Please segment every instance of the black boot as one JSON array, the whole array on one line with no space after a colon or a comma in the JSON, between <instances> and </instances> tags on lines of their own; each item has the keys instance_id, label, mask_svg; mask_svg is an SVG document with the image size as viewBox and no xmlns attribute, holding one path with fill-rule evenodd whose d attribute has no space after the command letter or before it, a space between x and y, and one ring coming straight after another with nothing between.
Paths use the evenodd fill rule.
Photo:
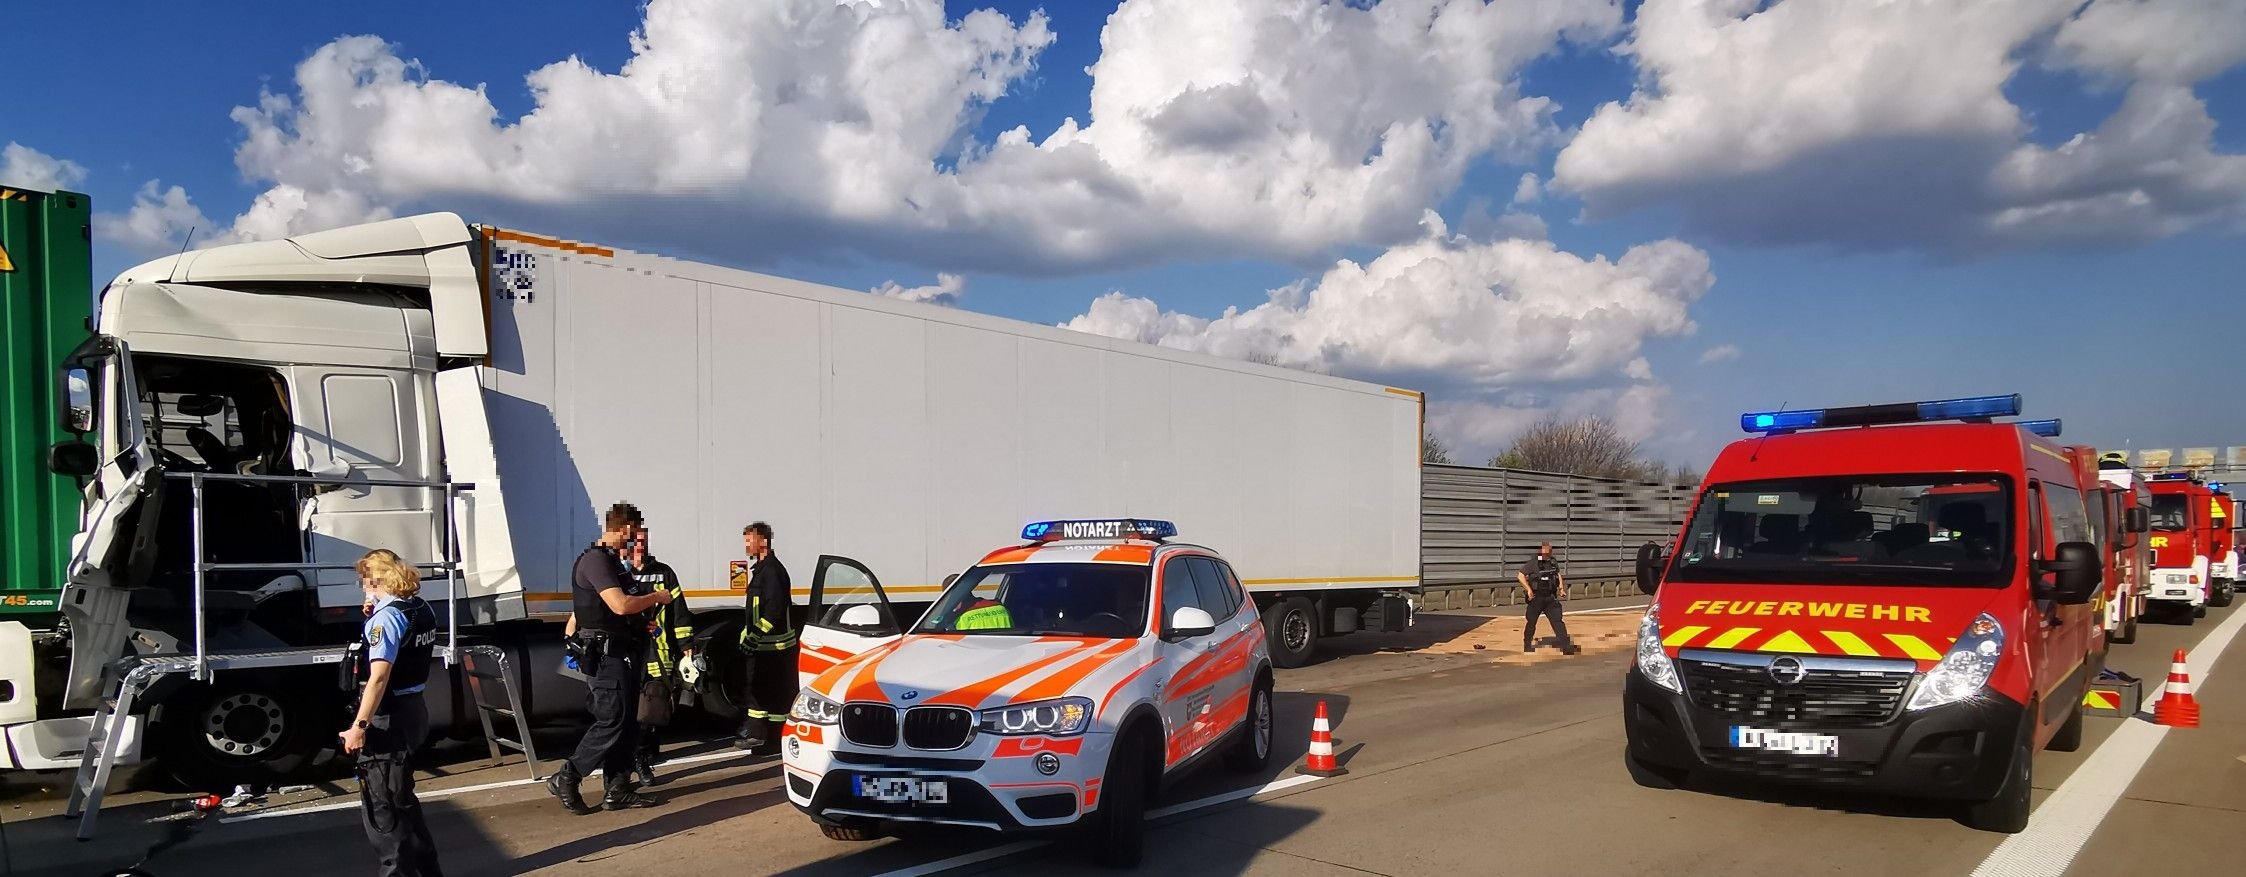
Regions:
<instances>
[{"instance_id":1,"label":"black boot","mask_svg":"<svg viewBox=\"0 0 2246 877\"><path fill-rule=\"evenodd\" d=\"M645 808L656 806L659 802L638 792L638 784L626 779L609 782L604 792L603 808L612 811Z\"/></svg>"},{"instance_id":2,"label":"black boot","mask_svg":"<svg viewBox=\"0 0 2246 877\"><path fill-rule=\"evenodd\" d=\"M643 751L636 756L635 761L633 775L639 786L652 786L660 784L654 774L652 761L648 753Z\"/></svg>"},{"instance_id":3,"label":"black boot","mask_svg":"<svg viewBox=\"0 0 2246 877\"><path fill-rule=\"evenodd\" d=\"M768 742L764 731L766 723L761 719L752 717L744 720L734 743L735 748L743 750L755 750L763 748Z\"/></svg>"},{"instance_id":4,"label":"black boot","mask_svg":"<svg viewBox=\"0 0 2246 877\"><path fill-rule=\"evenodd\" d=\"M548 792L561 801L565 808L574 814L583 815L595 812L597 808L589 805L582 799L579 787L582 778L571 762L564 760L554 774L546 782Z\"/></svg>"}]
</instances>

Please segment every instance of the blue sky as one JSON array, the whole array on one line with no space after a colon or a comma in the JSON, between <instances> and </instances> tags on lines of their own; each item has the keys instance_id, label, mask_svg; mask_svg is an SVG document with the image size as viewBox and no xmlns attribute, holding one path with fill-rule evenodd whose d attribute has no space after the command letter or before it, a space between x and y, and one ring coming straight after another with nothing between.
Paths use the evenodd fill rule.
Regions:
<instances>
[{"instance_id":1,"label":"blue sky","mask_svg":"<svg viewBox=\"0 0 2246 877\"><path fill-rule=\"evenodd\" d=\"M856 288L934 284L940 271L964 276L958 307L1237 355L1428 389L1447 439L1479 457L1532 417L1553 411L1614 414L1658 457L1699 466L1733 436L1740 410L2022 392L2031 416L2064 418L2070 440L2137 448L2246 444L2246 410L2234 400L2246 326L2246 66L2246 4L2228 0L2128 4L1993 0L1962 21L1940 4L1867 5L1801 0L1692 13L1677 4L1552 0L1496 4L1505 21L1427 0L1410 0L1505 58L1401 44L1357 3L1323 11L1328 28L1295 28L1272 8L1195 21L1173 0L1134 0L1145 14L1108 32L1112 3L951 2L893 57L871 36L897 20L825 16L818 2L723 16L681 1L637 5L568 1L532 5L243 3L221 17L181 4L129 8L35 5L12 12L11 70L38 72L0 93L0 141L75 165L67 180L112 216L95 257L103 277L143 258L195 222L199 241L432 209ZM710 157L708 196L635 170L614 192L528 196L535 183L588 189L611 174L522 153L501 163L532 184L486 187L350 141L415 125L470 124L491 155L524 148L505 131L536 111L569 138L570 82L540 102L524 77L571 55L614 86L645 15L736 37L748 50L696 59L673 36L657 40L665 65L719 77L793 77L738 134L763 144L747 170ZM802 133L893 111L902 119L958 119L949 137L901 124L891 145L831 159L787 155ZM353 57L418 63L390 93L376 75L307 86L297 67L350 34L382 39ZM1094 111L1096 80L1146 120L1210 94L1250 97L1198 122L1210 140L1178 147L1154 123ZM723 83L710 93L638 108L654 139L687 144L734 105ZM394 103L379 111L328 108L433 83L482 86L493 120ZM1353 173L1405 154L1388 123L1431 120L1451 150L1356 191ZM668 210L737 222L739 239L645 231L614 213ZM1318 304L1208 323L1297 281ZM1285 166L1306 143L1346 157L1302 184ZM1072 117L1102 161L1086 166L1046 139ZM326 194L303 209L256 214L253 201L282 189ZM1230 211L1222 201L1296 185L1313 195ZM179 187L191 212L135 201L149 181ZM1656 243L1692 257L1658 271L1623 254ZM1719 70L1685 48L1728 38L1732 60ZM871 179L871 206L839 204L832 187ZM292 109L243 122L263 91L290 99ZM1232 128L1243 106L1292 140ZM1499 298L1495 306L1425 291L1447 283ZM1374 267L1372 280L1326 275L1343 258ZM1114 291L1147 307L1101 313L1091 303ZM1335 64L1341 91L1298 81ZM901 58L950 57L885 80ZM824 174L830 188L804 191L784 177ZM253 129L280 135L273 150L246 149ZM1369 320L1399 327L1383 339L1350 329ZM1538 198L1516 200L1523 174L1537 175ZM646 163L698 161L686 146ZM380 181L336 170L364 159ZM775 178L773 155L805 166ZM993 146L1019 126L1028 146ZM805 118L772 122L782 102ZM838 56L890 62L824 66ZM335 120L333 140L304 133Z\"/></svg>"}]
</instances>

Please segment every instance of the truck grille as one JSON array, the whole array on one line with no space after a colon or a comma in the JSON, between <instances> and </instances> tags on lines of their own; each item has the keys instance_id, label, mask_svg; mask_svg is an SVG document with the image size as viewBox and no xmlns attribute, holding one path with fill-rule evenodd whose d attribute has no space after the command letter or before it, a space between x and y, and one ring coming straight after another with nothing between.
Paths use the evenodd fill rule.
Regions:
<instances>
[{"instance_id":1,"label":"truck grille","mask_svg":"<svg viewBox=\"0 0 2246 877\"><path fill-rule=\"evenodd\" d=\"M975 723L974 712L955 707L918 707L906 711L903 723L903 740L912 749L938 751L956 750L966 746L972 736Z\"/></svg>"},{"instance_id":2,"label":"truck grille","mask_svg":"<svg viewBox=\"0 0 2246 877\"><path fill-rule=\"evenodd\" d=\"M1774 680L1764 666L1686 659L1680 661L1687 691L1694 706L1721 713L1742 721L1762 723L1779 729L1792 726L1837 727L1873 727L1883 724L1898 712L1913 675L1910 670L1807 669L1799 684L1782 684Z\"/></svg>"},{"instance_id":3,"label":"truck grille","mask_svg":"<svg viewBox=\"0 0 2246 877\"><path fill-rule=\"evenodd\" d=\"M844 737L851 742L863 746L882 748L893 747L898 742L898 727L896 709L885 704L851 703L843 707L840 724Z\"/></svg>"}]
</instances>

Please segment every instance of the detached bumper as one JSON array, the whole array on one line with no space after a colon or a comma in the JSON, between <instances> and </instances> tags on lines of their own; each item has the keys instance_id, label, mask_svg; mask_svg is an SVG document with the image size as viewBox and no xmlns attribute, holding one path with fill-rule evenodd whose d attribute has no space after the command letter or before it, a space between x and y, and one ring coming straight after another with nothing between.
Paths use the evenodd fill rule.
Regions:
<instances>
[{"instance_id":1,"label":"detached bumper","mask_svg":"<svg viewBox=\"0 0 2246 877\"><path fill-rule=\"evenodd\" d=\"M1922 797L1982 800L1995 796L2004 779L2011 745L2026 714L2023 706L1999 695L1903 714L1875 728L1782 727L1774 730L1831 735L1838 738L1838 755L1808 755L1731 746L1731 728L1743 723L1726 714L1691 706L1684 697L1645 680L1633 665L1626 679L1624 713L1629 752L1643 762L1712 775Z\"/></svg>"}]
</instances>

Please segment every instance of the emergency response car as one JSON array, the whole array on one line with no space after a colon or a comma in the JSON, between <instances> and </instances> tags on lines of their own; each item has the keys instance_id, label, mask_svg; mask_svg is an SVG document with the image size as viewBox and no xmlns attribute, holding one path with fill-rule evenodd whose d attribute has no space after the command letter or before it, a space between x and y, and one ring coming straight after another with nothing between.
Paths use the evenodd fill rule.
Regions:
<instances>
[{"instance_id":1,"label":"emergency response car","mask_svg":"<svg viewBox=\"0 0 2246 877\"><path fill-rule=\"evenodd\" d=\"M1177 528L1165 521L1126 519L1034 522L1023 529L1023 544L998 549L948 583L936 602L903 634L873 572L845 557L820 557L812 586L812 621L802 634L802 690L791 711L783 756L787 795L833 839L864 839L897 822L964 826L1006 832L1074 827L1086 834L1089 849L1106 864L1130 865L1139 857L1146 801L1164 783L1213 758L1252 772L1269 761L1272 727L1272 662L1258 612L1228 562L1208 548L1172 541Z\"/></svg>"},{"instance_id":2,"label":"emergency response car","mask_svg":"<svg viewBox=\"0 0 2246 877\"><path fill-rule=\"evenodd\" d=\"M2082 693L2100 669L2103 645L2090 609L2103 573L2078 468L2060 447L2016 425L1989 421L2018 414L2017 395L1941 401L1748 414L1741 424L1757 437L1732 444L1713 463L1671 557L1652 556L1640 567L1641 586L1655 594L1641 621L1637 653L1625 684L1625 721L1631 771L1642 783L1667 787L1693 772L1959 800L1969 826L2018 832L2027 822L2034 751L2072 751L2082 742Z\"/></svg>"},{"instance_id":3,"label":"emergency response car","mask_svg":"<svg viewBox=\"0 0 2246 877\"><path fill-rule=\"evenodd\" d=\"M2204 616L2211 593L2212 568L2210 511L2216 507L2210 488L2189 472L2172 472L2152 475L2151 535L2148 540L2153 556L2153 600L2188 623Z\"/></svg>"}]
</instances>

